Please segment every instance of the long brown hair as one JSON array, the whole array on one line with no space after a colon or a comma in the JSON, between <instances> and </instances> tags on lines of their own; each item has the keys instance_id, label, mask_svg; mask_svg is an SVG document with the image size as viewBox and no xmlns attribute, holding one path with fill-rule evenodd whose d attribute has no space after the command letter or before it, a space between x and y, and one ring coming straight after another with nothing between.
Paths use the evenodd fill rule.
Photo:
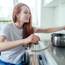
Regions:
<instances>
[{"instance_id":1,"label":"long brown hair","mask_svg":"<svg viewBox=\"0 0 65 65\"><path fill-rule=\"evenodd\" d=\"M15 16L21 12L21 7L23 6L27 6L29 9L31 17L30 16L29 23L24 23L23 28L23 39L28 37L30 35L34 33L34 29L32 25L32 17L30 9L26 4L20 3L19 4L15 6L13 12L13 17L12 15L14 24L17 20L17 16ZM28 44L29 49L32 45L32 42L31 44Z\"/></svg>"}]
</instances>

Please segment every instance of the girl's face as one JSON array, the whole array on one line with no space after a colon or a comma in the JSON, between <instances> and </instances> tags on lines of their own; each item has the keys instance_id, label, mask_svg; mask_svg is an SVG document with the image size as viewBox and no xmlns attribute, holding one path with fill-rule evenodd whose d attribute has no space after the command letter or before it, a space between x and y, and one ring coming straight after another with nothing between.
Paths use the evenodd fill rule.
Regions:
<instances>
[{"instance_id":1,"label":"girl's face","mask_svg":"<svg viewBox=\"0 0 65 65\"><path fill-rule=\"evenodd\" d=\"M22 8L20 9L22 9L19 15L19 16L18 20L22 23L29 23L30 15L31 17L30 12L27 6L22 6Z\"/></svg>"}]
</instances>

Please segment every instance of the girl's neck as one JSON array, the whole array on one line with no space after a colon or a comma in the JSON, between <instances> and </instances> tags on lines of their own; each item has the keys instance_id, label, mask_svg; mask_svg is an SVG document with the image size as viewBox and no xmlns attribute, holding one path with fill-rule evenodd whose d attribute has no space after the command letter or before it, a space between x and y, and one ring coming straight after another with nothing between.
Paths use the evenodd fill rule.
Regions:
<instances>
[{"instance_id":1,"label":"girl's neck","mask_svg":"<svg viewBox=\"0 0 65 65\"><path fill-rule=\"evenodd\" d=\"M13 24L15 24L15 25L18 29L22 29L23 27L23 23L17 22Z\"/></svg>"}]
</instances>

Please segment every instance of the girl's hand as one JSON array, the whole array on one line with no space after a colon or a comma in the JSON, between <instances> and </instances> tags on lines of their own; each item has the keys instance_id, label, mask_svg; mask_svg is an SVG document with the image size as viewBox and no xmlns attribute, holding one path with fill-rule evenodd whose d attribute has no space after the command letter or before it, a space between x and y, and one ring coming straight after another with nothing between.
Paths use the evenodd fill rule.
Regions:
<instances>
[{"instance_id":1,"label":"girl's hand","mask_svg":"<svg viewBox=\"0 0 65 65\"><path fill-rule=\"evenodd\" d=\"M64 25L62 30L65 30L65 25Z\"/></svg>"},{"instance_id":2,"label":"girl's hand","mask_svg":"<svg viewBox=\"0 0 65 65\"><path fill-rule=\"evenodd\" d=\"M24 45L26 45L30 43L38 43L40 40L39 36L32 34L30 36L25 39L24 40Z\"/></svg>"}]
</instances>

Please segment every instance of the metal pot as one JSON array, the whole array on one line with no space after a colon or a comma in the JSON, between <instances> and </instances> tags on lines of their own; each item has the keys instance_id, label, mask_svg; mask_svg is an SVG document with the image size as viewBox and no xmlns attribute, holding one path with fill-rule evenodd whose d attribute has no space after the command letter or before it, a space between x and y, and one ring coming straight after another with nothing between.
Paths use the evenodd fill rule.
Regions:
<instances>
[{"instance_id":1,"label":"metal pot","mask_svg":"<svg viewBox=\"0 0 65 65\"><path fill-rule=\"evenodd\" d=\"M51 41L54 46L56 46L65 47L65 34L59 33L55 33L51 34Z\"/></svg>"}]
</instances>

